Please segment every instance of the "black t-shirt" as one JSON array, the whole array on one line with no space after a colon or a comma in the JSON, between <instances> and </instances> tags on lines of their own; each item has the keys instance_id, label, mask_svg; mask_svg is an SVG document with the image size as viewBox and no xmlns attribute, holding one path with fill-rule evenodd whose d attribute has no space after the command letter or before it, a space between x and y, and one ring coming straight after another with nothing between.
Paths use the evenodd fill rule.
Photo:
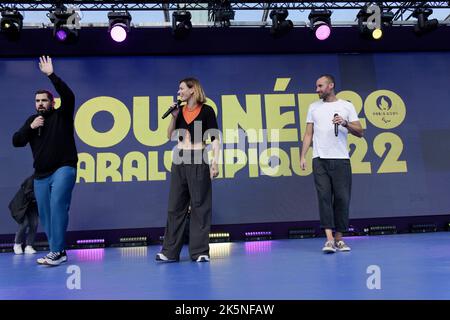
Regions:
<instances>
[{"instance_id":1,"label":"black t-shirt","mask_svg":"<svg viewBox=\"0 0 450 320\"><path fill-rule=\"evenodd\" d=\"M181 109L176 120L175 129L183 129L188 131L190 135L192 143L204 142L207 138L206 131L210 137L213 142L218 136L218 126L216 116L214 111L212 107L206 104L203 104L200 111L195 120L188 124L184 117ZM179 137L179 141L183 141L185 135L182 130L178 130ZM186 109L186 106L182 107Z\"/></svg>"},{"instance_id":2,"label":"black t-shirt","mask_svg":"<svg viewBox=\"0 0 450 320\"><path fill-rule=\"evenodd\" d=\"M38 115L36 114L30 116L20 130L13 135L13 145L16 147L22 147L29 143L31 147L34 160L35 178L43 178L52 174L61 167L66 166L77 167L78 159L74 136L74 125L73 121L75 102L75 96L69 87L57 76L53 73L49 77L53 84L61 99L61 104L60 108L48 111L43 115L44 119L44 125L40 130L40 137L38 134L38 129L32 129L30 125Z\"/></svg>"}]
</instances>

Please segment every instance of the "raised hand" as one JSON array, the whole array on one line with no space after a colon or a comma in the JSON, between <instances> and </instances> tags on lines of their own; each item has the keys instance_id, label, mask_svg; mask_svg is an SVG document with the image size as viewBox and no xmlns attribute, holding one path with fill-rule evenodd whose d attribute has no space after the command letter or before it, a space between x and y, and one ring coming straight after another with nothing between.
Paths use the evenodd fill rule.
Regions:
<instances>
[{"instance_id":1,"label":"raised hand","mask_svg":"<svg viewBox=\"0 0 450 320\"><path fill-rule=\"evenodd\" d=\"M42 72L48 76L54 72L51 58L48 56L43 56L39 58L39 67Z\"/></svg>"}]
</instances>

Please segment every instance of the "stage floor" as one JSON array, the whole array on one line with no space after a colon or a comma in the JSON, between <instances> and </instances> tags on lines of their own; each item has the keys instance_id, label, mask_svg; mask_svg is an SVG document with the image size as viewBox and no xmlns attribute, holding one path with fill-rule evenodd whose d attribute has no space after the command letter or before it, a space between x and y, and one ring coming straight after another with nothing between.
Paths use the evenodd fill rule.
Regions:
<instances>
[{"instance_id":1,"label":"stage floor","mask_svg":"<svg viewBox=\"0 0 450 320\"><path fill-rule=\"evenodd\" d=\"M353 250L348 253L339 252L329 255L322 254L321 249L325 238L211 244L211 263L197 263L190 260L185 246L179 263L164 264L153 261L161 246L75 250L68 251L68 262L57 267L38 266L34 260L44 254L18 256L11 253L0 253L0 299L141 299L238 300L245 299L280 300L319 299L323 300L352 299L450 299L450 232L356 237L346 238ZM68 289L67 283L76 283L74 270L78 270L81 289ZM381 288L368 289L379 284Z\"/></svg>"}]
</instances>

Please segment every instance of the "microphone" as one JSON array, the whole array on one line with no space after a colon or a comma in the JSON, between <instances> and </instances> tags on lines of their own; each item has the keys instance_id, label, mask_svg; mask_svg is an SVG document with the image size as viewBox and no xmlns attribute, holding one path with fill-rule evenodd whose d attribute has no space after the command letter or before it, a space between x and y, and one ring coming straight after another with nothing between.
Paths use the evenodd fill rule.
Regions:
<instances>
[{"instance_id":1,"label":"microphone","mask_svg":"<svg viewBox=\"0 0 450 320\"><path fill-rule=\"evenodd\" d=\"M43 110L39 110L38 112L38 116L42 116L44 115L44 111ZM42 126L38 127L38 133L37 133L39 137L41 136L41 132Z\"/></svg>"},{"instance_id":2,"label":"microphone","mask_svg":"<svg viewBox=\"0 0 450 320\"><path fill-rule=\"evenodd\" d=\"M176 105L171 106L164 114L162 117L162 119L164 119L176 109L180 107L182 102L181 100L177 100L177 101Z\"/></svg>"},{"instance_id":3,"label":"microphone","mask_svg":"<svg viewBox=\"0 0 450 320\"><path fill-rule=\"evenodd\" d=\"M334 126L334 131L336 138L338 135L338 128L339 124L337 123L335 123ZM337 112L336 114L335 112L334 117L338 116Z\"/></svg>"}]
</instances>

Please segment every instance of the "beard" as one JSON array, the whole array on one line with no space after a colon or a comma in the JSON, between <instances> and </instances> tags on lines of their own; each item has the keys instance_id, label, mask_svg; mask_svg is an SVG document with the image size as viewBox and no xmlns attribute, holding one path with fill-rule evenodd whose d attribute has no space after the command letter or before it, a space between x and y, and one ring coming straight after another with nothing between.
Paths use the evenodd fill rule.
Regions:
<instances>
[{"instance_id":1,"label":"beard","mask_svg":"<svg viewBox=\"0 0 450 320\"><path fill-rule=\"evenodd\" d=\"M325 100L329 97L330 93L321 93L320 95L319 93L319 98Z\"/></svg>"}]
</instances>

